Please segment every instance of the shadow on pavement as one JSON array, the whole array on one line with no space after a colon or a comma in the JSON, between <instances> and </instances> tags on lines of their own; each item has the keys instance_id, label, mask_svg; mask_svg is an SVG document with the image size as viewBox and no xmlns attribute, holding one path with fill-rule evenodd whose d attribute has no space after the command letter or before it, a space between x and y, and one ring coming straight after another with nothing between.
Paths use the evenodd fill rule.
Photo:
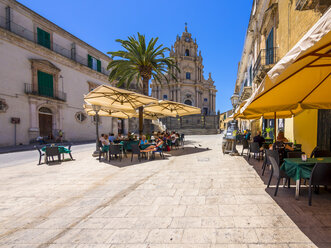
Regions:
<instances>
[{"instance_id":1,"label":"shadow on pavement","mask_svg":"<svg viewBox=\"0 0 331 248\"><path fill-rule=\"evenodd\" d=\"M308 187L302 183L300 191L300 196L299 200L295 200L295 182L291 179L291 188L284 187L281 183L276 197L274 196L276 181L273 177L270 188L266 188L266 191L273 199L292 220L306 236L320 248L324 248L331 247L331 193L322 187L321 188L319 194L313 194L312 201L312 206L308 206ZM267 167L263 176L262 175L262 162L254 159L250 159L249 162L260 176L266 186L270 177L270 171Z\"/></svg>"}]
</instances>

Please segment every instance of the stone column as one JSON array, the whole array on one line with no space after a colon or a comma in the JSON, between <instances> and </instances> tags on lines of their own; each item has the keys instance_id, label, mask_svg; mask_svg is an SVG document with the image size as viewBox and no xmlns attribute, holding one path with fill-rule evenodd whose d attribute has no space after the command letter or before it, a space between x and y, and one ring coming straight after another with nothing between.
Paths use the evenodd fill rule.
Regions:
<instances>
[{"instance_id":1,"label":"stone column","mask_svg":"<svg viewBox=\"0 0 331 248\"><path fill-rule=\"evenodd\" d=\"M127 135L129 131L128 129L129 125L129 120L127 119L126 118L123 122L124 125L123 130L124 135Z\"/></svg>"},{"instance_id":2,"label":"stone column","mask_svg":"<svg viewBox=\"0 0 331 248\"><path fill-rule=\"evenodd\" d=\"M30 108L30 127L28 131L29 135L29 139L36 139L39 135L39 125L38 121L39 117L38 116L37 104L35 101L31 101L29 102Z\"/></svg>"},{"instance_id":3,"label":"stone column","mask_svg":"<svg viewBox=\"0 0 331 248\"><path fill-rule=\"evenodd\" d=\"M118 135L118 118L112 118L112 125L113 129L112 129L115 136Z\"/></svg>"}]
</instances>

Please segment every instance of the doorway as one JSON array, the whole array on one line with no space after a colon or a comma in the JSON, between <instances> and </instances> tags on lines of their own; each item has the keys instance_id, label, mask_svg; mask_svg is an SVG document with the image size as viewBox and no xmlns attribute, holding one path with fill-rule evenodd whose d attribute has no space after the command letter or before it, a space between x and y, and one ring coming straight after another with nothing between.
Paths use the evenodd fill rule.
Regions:
<instances>
[{"instance_id":1,"label":"doorway","mask_svg":"<svg viewBox=\"0 0 331 248\"><path fill-rule=\"evenodd\" d=\"M318 111L318 124L317 139L317 143L318 147L322 150L326 150L331 151L331 110L326 110L328 109L323 110L321 109L319 110Z\"/></svg>"},{"instance_id":2,"label":"doorway","mask_svg":"<svg viewBox=\"0 0 331 248\"><path fill-rule=\"evenodd\" d=\"M45 137L47 136L48 138L52 139L52 131L53 115L52 111L48 108L44 107L41 107L39 110L39 128L40 136Z\"/></svg>"}]
</instances>

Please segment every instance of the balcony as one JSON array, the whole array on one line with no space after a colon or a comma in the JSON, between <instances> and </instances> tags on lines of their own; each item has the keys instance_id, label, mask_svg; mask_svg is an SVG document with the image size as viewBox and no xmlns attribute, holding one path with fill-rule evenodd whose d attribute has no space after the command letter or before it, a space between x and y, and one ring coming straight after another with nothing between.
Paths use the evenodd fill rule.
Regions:
<instances>
[{"instance_id":1,"label":"balcony","mask_svg":"<svg viewBox=\"0 0 331 248\"><path fill-rule=\"evenodd\" d=\"M246 86L244 87L243 87L240 93L240 96L239 101L241 102L249 98L252 94L252 86Z\"/></svg>"},{"instance_id":2,"label":"balcony","mask_svg":"<svg viewBox=\"0 0 331 248\"><path fill-rule=\"evenodd\" d=\"M256 60L255 64L253 68L253 75L254 81L257 76L261 78L263 78L266 72L267 73L273 66L273 65L277 63L278 61L277 50L279 50L275 47L268 49L264 49L260 50L260 52Z\"/></svg>"},{"instance_id":3,"label":"balcony","mask_svg":"<svg viewBox=\"0 0 331 248\"><path fill-rule=\"evenodd\" d=\"M65 93L61 91L56 91L52 89L47 88L38 86L38 89L34 89L33 85L25 83L24 86L24 92L29 95L39 96L53 99L61 101L66 102L66 97L67 99L66 93Z\"/></svg>"},{"instance_id":4,"label":"balcony","mask_svg":"<svg viewBox=\"0 0 331 248\"><path fill-rule=\"evenodd\" d=\"M34 38L38 36L32 31L25 28L11 21L9 23L4 17L0 16L0 28L3 28L21 37L26 39L39 45L36 39ZM85 66L88 67L87 55L83 57L75 53L74 49L69 49L65 48L60 45L53 42L52 41L50 50L67 58ZM107 69L103 67L101 69L101 73L108 76L109 75L109 71L105 70Z\"/></svg>"},{"instance_id":5,"label":"balcony","mask_svg":"<svg viewBox=\"0 0 331 248\"><path fill-rule=\"evenodd\" d=\"M324 13L328 8L331 4L331 0L297 0L296 3L296 10L302 11L307 10L312 10L317 9L322 13Z\"/></svg>"}]
</instances>

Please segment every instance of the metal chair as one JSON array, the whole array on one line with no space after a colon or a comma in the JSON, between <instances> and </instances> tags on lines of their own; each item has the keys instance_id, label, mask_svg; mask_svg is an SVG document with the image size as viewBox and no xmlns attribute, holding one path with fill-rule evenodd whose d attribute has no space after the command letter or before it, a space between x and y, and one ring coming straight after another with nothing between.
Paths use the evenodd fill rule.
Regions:
<instances>
[{"instance_id":1,"label":"metal chair","mask_svg":"<svg viewBox=\"0 0 331 248\"><path fill-rule=\"evenodd\" d=\"M273 157L276 161L279 166L280 164L280 159L279 152L276 150L267 150L269 149L265 150L265 157L264 162L262 166L262 176L264 175L265 169L268 165L271 165L270 157ZM270 178L269 180L271 180Z\"/></svg>"},{"instance_id":2,"label":"metal chair","mask_svg":"<svg viewBox=\"0 0 331 248\"><path fill-rule=\"evenodd\" d=\"M61 161L61 155L57 146L49 147L51 146L47 147L46 148L46 153L45 151L46 160L46 164L50 163L49 162L49 158L51 157L53 162L54 160L54 156L57 156L58 157L58 161Z\"/></svg>"},{"instance_id":3,"label":"metal chair","mask_svg":"<svg viewBox=\"0 0 331 248\"><path fill-rule=\"evenodd\" d=\"M301 158L302 154L306 154L304 152L300 152L292 151L291 152L287 152L287 158Z\"/></svg>"},{"instance_id":4,"label":"metal chair","mask_svg":"<svg viewBox=\"0 0 331 248\"><path fill-rule=\"evenodd\" d=\"M38 165L41 165L41 160L43 155L44 157L45 153L44 154L38 146L34 146L34 148L36 148L38 150L39 154L39 161Z\"/></svg>"},{"instance_id":5,"label":"metal chair","mask_svg":"<svg viewBox=\"0 0 331 248\"><path fill-rule=\"evenodd\" d=\"M311 158L315 157L315 154L318 149L319 149L317 145L313 150L310 155L310 159Z\"/></svg>"},{"instance_id":6,"label":"metal chair","mask_svg":"<svg viewBox=\"0 0 331 248\"><path fill-rule=\"evenodd\" d=\"M184 148L185 134L181 134L180 137L181 145L183 148L184 150Z\"/></svg>"},{"instance_id":7,"label":"metal chair","mask_svg":"<svg viewBox=\"0 0 331 248\"><path fill-rule=\"evenodd\" d=\"M312 186L317 186L321 185L330 186L331 184L331 163L316 163L312 171L309 182L309 201L308 203L310 207L312 204Z\"/></svg>"},{"instance_id":8,"label":"metal chair","mask_svg":"<svg viewBox=\"0 0 331 248\"><path fill-rule=\"evenodd\" d=\"M122 151L120 145L116 145L110 144L109 149L109 160L113 159L111 158L113 157L117 158L118 155L119 158L121 162L122 156Z\"/></svg>"},{"instance_id":9,"label":"metal chair","mask_svg":"<svg viewBox=\"0 0 331 248\"><path fill-rule=\"evenodd\" d=\"M252 152L254 155L255 160L256 159L256 155L257 153L259 157L259 161L261 157L260 156L262 152L260 149L259 143L257 142L252 142L250 145L250 147L248 157L248 161L250 158Z\"/></svg>"},{"instance_id":10,"label":"metal chair","mask_svg":"<svg viewBox=\"0 0 331 248\"><path fill-rule=\"evenodd\" d=\"M101 162L101 156L106 154L106 158L107 156L108 151L104 150L103 146L101 141L99 139L98 143L99 151L99 162Z\"/></svg>"},{"instance_id":11,"label":"metal chair","mask_svg":"<svg viewBox=\"0 0 331 248\"><path fill-rule=\"evenodd\" d=\"M153 151L152 154L152 159L155 159L155 153L159 153L161 158L164 159L165 157L164 158L163 148L163 144L156 148L156 151Z\"/></svg>"},{"instance_id":12,"label":"metal chair","mask_svg":"<svg viewBox=\"0 0 331 248\"><path fill-rule=\"evenodd\" d=\"M243 147L241 155L243 156L244 151L246 148L247 152L247 156L248 155L250 147L249 149L249 145L248 140L244 139L243 138L242 143Z\"/></svg>"},{"instance_id":13,"label":"metal chair","mask_svg":"<svg viewBox=\"0 0 331 248\"><path fill-rule=\"evenodd\" d=\"M286 182L284 183L288 182L288 188L290 188L290 177L283 171L281 171L279 166L276 161L274 157L269 156L270 161L272 166L272 169L269 181L267 187L269 188L271 181L271 179L273 176L277 178L277 183L275 191L274 196L277 196L278 188L279 188L279 184L281 179L284 178L286 179Z\"/></svg>"},{"instance_id":14,"label":"metal chair","mask_svg":"<svg viewBox=\"0 0 331 248\"><path fill-rule=\"evenodd\" d=\"M322 157L331 157L331 151L325 150L317 150L314 155L315 155L315 158Z\"/></svg>"},{"instance_id":15,"label":"metal chair","mask_svg":"<svg viewBox=\"0 0 331 248\"><path fill-rule=\"evenodd\" d=\"M133 155L135 154L138 155L138 160L140 163L141 159L141 155L142 155L141 151L139 147L139 144L132 144L131 147L131 153L132 151L131 158L131 163L133 159Z\"/></svg>"}]
</instances>

